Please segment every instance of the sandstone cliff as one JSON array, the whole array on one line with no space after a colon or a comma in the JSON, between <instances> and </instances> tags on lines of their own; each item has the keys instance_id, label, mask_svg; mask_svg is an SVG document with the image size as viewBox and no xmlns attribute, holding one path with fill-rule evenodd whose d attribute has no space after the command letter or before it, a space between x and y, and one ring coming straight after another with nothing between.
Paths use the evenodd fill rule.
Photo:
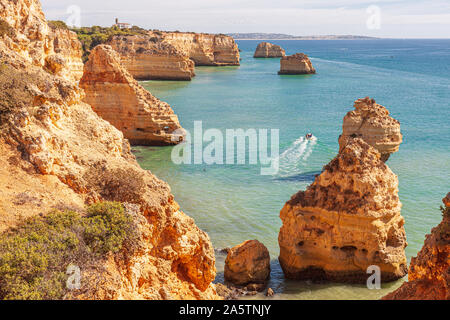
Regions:
<instances>
[{"instance_id":1,"label":"sandstone cliff","mask_svg":"<svg viewBox=\"0 0 450 320\"><path fill-rule=\"evenodd\" d=\"M389 111L384 107L378 104L374 100L367 97L367 98L356 100L354 106L355 110L351 111L344 117L343 132L339 139L340 149L344 148L347 140L350 136L362 138L367 143L376 148L381 154L383 161L387 161L391 153L397 152L402 141L402 135L400 131L400 122L389 115Z\"/></svg>"},{"instance_id":2,"label":"sandstone cliff","mask_svg":"<svg viewBox=\"0 0 450 320\"><path fill-rule=\"evenodd\" d=\"M125 36L116 36L108 43L121 55L122 63L135 78L139 80L159 79L164 80L191 80L195 75L195 65L202 66L220 66L239 65L240 61L239 50L237 45L231 37L223 35L189 33L173 32L161 32L149 31L147 35Z\"/></svg>"},{"instance_id":3,"label":"sandstone cliff","mask_svg":"<svg viewBox=\"0 0 450 320\"><path fill-rule=\"evenodd\" d=\"M0 36L0 231L14 226L24 218L40 214L45 214L54 208L62 206L76 208L85 204L104 200L117 201L134 206L140 235L136 243L138 250L132 254L124 252L103 262L108 272L100 276L94 271L83 271L83 280L88 282L86 291L73 293L73 298L95 299L217 299L214 286L210 283L215 277L214 252L208 236L195 225L194 221L182 212L171 194L169 186L138 165L123 134L96 114L88 104L82 102L84 93L75 82L76 76L70 70L73 63L63 64L60 72L53 73L51 69L45 67L45 59L53 53L48 46L51 35L38 0L0 0L0 19L5 19L12 28ZM66 48L61 48L61 52L72 52ZM58 46L65 46L64 42L59 41Z\"/></svg>"},{"instance_id":4,"label":"sandstone cliff","mask_svg":"<svg viewBox=\"0 0 450 320\"><path fill-rule=\"evenodd\" d=\"M431 234L427 235L423 247L416 257L412 258L408 276L408 282L404 283L400 288L383 298L387 300L450 300L450 193L443 200L445 207L442 208L443 214L443 220L438 226L432 229Z\"/></svg>"},{"instance_id":5,"label":"sandstone cliff","mask_svg":"<svg viewBox=\"0 0 450 320\"><path fill-rule=\"evenodd\" d=\"M285 54L285 50L280 46L265 42L261 42L257 47L254 56L254 58L272 58L283 57L287 54Z\"/></svg>"},{"instance_id":6,"label":"sandstone cliff","mask_svg":"<svg viewBox=\"0 0 450 320\"><path fill-rule=\"evenodd\" d=\"M120 54L123 65L136 80L191 80L195 75L195 64L189 57L175 48L172 44L162 41L161 38L144 35L137 35L133 36L116 36L108 43Z\"/></svg>"},{"instance_id":7,"label":"sandstone cliff","mask_svg":"<svg viewBox=\"0 0 450 320\"><path fill-rule=\"evenodd\" d=\"M316 71L307 55L302 53L299 53L289 56L282 57L280 64L280 69L279 74L282 75L310 74L316 73Z\"/></svg>"},{"instance_id":8,"label":"sandstone cliff","mask_svg":"<svg viewBox=\"0 0 450 320\"><path fill-rule=\"evenodd\" d=\"M156 98L141 86L137 82L120 63L120 57L110 46L100 45L93 49L88 61L85 65L84 74L79 84L86 94L84 101L92 106L94 111L122 132L132 145L169 145L179 143L179 138L172 133L176 130L181 129L178 119L169 105Z\"/></svg>"},{"instance_id":9,"label":"sandstone cliff","mask_svg":"<svg viewBox=\"0 0 450 320\"><path fill-rule=\"evenodd\" d=\"M76 34L68 30L56 29L51 29L46 23L42 23L45 19L44 15L34 0L26 0L24 1L2 1L0 4L0 19L5 22L11 28L9 34L0 35L2 38L2 45L11 50L22 58L21 65L23 68L25 63L43 67L54 74L64 77L66 80L77 81L81 78L83 70L83 64L81 60L82 50L81 45L77 39ZM6 50L2 50L2 56L6 57L11 54ZM28 18L21 20L16 18L20 15Z\"/></svg>"},{"instance_id":10,"label":"sandstone cliff","mask_svg":"<svg viewBox=\"0 0 450 320\"><path fill-rule=\"evenodd\" d=\"M163 39L174 46L181 52L185 53L188 57L194 61L197 66L236 66L240 65L240 56L238 47L233 38L229 36L224 35L197 33L173 32L163 32Z\"/></svg>"},{"instance_id":11,"label":"sandstone cliff","mask_svg":"<svg viewBox=\"0 0 450 320\"><path fill-rule=\"evenodd\" d=\"M407 271L407 263L404 250L407 245L403 218L400 213L401 205L398 195L398 178L382 160L380 152L359 138L350 138L336 157L325 167L323 171L307 189L296 194L286 204L279 215L283 223L279 236L280 254L279 261L287 278L306 279L365 283L368 277L366 273L368 266L375 265L380 268L383 282L395 280L405 276Z\"/></svg>"}]
</instances>

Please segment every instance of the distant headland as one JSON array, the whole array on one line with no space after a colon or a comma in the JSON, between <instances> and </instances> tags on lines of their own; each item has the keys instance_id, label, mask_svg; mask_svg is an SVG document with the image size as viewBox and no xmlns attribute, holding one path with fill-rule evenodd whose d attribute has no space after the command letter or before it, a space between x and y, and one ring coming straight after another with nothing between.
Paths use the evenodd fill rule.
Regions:
<instances>
[{"instance_id":1,"label":"distant headland","mask_svg":"<svg viewBox=\"0 0 450 320\"><path fill-rule=\"evenodd\" d=\"M228 33L227 35L231 36L236 40L375 40L380 38L366 36L350 35L328 35L306 36L297 36L285 34L271 33Z\"/></svg>"}]
</instances>

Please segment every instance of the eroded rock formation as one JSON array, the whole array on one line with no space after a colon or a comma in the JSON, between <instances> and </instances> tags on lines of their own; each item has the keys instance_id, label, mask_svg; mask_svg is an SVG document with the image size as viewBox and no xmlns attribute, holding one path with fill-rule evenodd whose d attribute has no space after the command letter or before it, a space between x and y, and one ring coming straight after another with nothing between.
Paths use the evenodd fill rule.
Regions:
<instances>
[{"instance_id":1,"label":"eroded rock formation","mask_svg":"<svg viewBox=\"0 0 450 320\"><path fill-rule=\"evenodd\" d=\"M403 218L400 213L401 205L398 195L398 178L381 159L380 153L361 139L357 138L350 138L346 145L307 189L299 192L288 201L282 210L280 216L283 223L279 236L280 254L279 259L286 277L294 279L307 279L365 283L367 279L366 269L373 264L380 267L383 282L395 280L406 275L407 262L404 250L407 245Z\"/></svg>"},{"instance_id":2,"label":"eroded rock formation","mask_svg":"<svg viewBox=\"0 0 450 320\"><path fill-rule=\"evenodd\" d=\"M190 33L149 31L147 35L125 36L117 36L112 39L109 44L121 55L122 63L135 78L139 80L159 79L164 80L191 80L195 75L195 65L202 66L225 66L240 65L240 59L239 50L233 38L223 35Z\"/></svg>"},{"instance_id":3,"label":"eroded rock formation","mask_svg":"<svg viewBox=\"0 0 450 320\"><path fill-rule=\"evenodd\" d=\"M261 42L257 47L254 56L254 58L272 58L283 57L286 55L284 50L281 46L273 44L266 42Z\"/></svg>"},{"instance_id":4,"label":"eroded rock formation","mask_svg":"<svg viewBox=\"0 0 450 320\"><path fill-rule=\"evenodd\" d=\"M194 61L197 66L236 66L240 65L240 55L238 47L233 38L229 36L221 34L189 33L185 32L163 32L163 41L167 42L171 44Z\"/></svg>"},{"instance_id":5,"label":"eroded rock formation","mask_svg":"<svg viewBox=\"0 0 450 320\"><path fill-rule=\"evenodd\" d=\"M390 300L450 300L450 192L443 200L445 207L443 207L443 220L438 226L432 229L431 234L427 235L423 247L416 257L412 258L408 276L408 282L404 283L400 288L384 297L383 299Z\"/></svg>"},{"instance_id":6,"label":"eroded rock formation","mask_svg":"<svg viewBox=\"0 0 450 320\"><path fill-rule=\"evenodd\" d=\"M270 257L269 252L263 244L256 240L249 240L231 249L228 253L225 263L225 271L224 275L226 280L236 285L244 286L250 284L264 284L270 276Z\"/></svg>"},{"instance_id":7,"label":"eroded rock formation","mask_svg":"<svg viewBox=\"0 0 450 320\"><path fill-rule=\"evenodd\" d=\"M381 154L383 161L387 161L389 157L392 153L397 152L402 141L402 135L400 131L400 122L390 116L389 111L384 107L376 103L374 99L367 98L356 100L354 106L355 110L351 111L344 117L343 132L339 139L340 150L344 148L348 137L360 137L367 143L376 148Z\"/></svg>"},{"instance_id":8,"label":"eroded rock formation","mask_svg":"<svg viewBox=\"0 0 450 320\"><path fill-rule=\"evenodd\" d=\"M79 83L86 93L84 101L92 106L94 111L122 132L132 145L168 145L180 142L178 135L173 135L174 131L181 128L177 117L169 105L156 98L136 81L120 63L120 57L110 46L100 45L93 49L90 55L89 60L85 65L83 77Z\"/></svg>"},{"instance_id":9,"label":"eroded rock formation","mask_svg":"<svg viewBox=\"0 0 450 320\"><path fill-rule=\"evenodd\" d=\"M115 36L109 43L112 47L115 50L120 54L122 63L125 67L135 79L140 80L191 80L195 75L195 63L185 54L181 52L171 44L163 41L160 37L155 37L144 35L137 35L133 36Z\"/></svg>"},{"instance_id":10,"label":"eroded rock formation","mask_svg":"<svg viewBox=\"0 0 450 320\"><path fill-rule=\"evenodd\" d=\"M13 227L24 218L39 214L44 214L55 208L66 207L74 210L85 204L104 200L121 202L133 207L140 235L135 245L138 249L133 254L122 252L103 263L107 272L98 275L98 270L83 270L83 291L73 291L71 298L96 299L214 299L218 297L211 282L215 277L215 264L213 248L207 234L200 230L191 218L185 215L174 200L168 185L138 165L123 134L96 114L88 104L82 102L84 92L76 85L75 78L63 76L70 73L71 63L63 64L58 73L44 67L46 58L54 53L48 46L51 35L38 0L0 0L0 19L6 20L12 29L0 36L0 231ZM65 46L64 42L59 42L58 46Z\"/></svg>"},{"instance_id":11,"label":"eroded rock formation","mask_svg":"<svg viewBox=\"0 0 450 320\"><path fill-rule=\"evenodd\" d=\"M316 71L307 55L302 53L298 53L290 56L281 57L280 64L281 65L279 73L281 75L285 75L308 74L312 74L316 73Z\"/></svg>"}]
</instances>

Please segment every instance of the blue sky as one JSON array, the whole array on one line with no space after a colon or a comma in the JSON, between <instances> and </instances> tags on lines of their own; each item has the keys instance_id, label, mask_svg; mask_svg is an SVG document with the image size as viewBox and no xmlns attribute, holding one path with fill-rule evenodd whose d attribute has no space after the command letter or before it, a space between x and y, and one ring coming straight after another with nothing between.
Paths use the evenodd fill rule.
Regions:
<instances>
[{"instance_id":1,"label":"blue sky","mask_svg":"<svg viewBox=\"0 0 450 320\"><path fill-rule=\"evenodd\" d=\"M250 32L283 33L297 35L347 34L402 38L450 38L450 0L302 0L157 0L41 0L46 17L51 20L66 20L70 17L66 10L73 4L81 9L81 25L86 26L94 25L111 26L116 16L122 21L146 28L156 29L219 33Z\"/></svg>"}]
</instances>

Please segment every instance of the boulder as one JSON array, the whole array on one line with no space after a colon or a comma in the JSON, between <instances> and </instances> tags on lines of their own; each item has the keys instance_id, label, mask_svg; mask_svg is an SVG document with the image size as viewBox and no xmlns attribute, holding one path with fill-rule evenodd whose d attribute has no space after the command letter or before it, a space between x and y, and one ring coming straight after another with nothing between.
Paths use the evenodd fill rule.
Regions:
<instances>
[{"instance_id":1,"label":"boulder","mask_svg":"<svg viewBox=\"0 0 450 320\"><path fill-rule=\"evenodd\" d=\"M224 275L226 280L236 285L244 286L251 284L263 284L270 278L270 257L269 252L263 244L256 240L249 240L231 249L228 254L225 263L225 271Z\"/></svg>"},{"instance_id":2,"label":"boulder","mask_svg":"<svg viewBox=\"0 0 450 320\"><path fill-rule=\"evenodd\" d=\"M401 205L398 195L398 178L381 159L381 153L360 138L350 138L347 144L331 162L324 167L323 171L305 191L300 191L287 202L280 214L283 224L279 234L280 255L279 260L286 277L291 279L365 283L368 277L367 267L374 265L381 269L381 281L386 282L404 277L407 272L407 262L404 249L407 245L403 218L400 213Z\"/></svg>"}]
</instances>

